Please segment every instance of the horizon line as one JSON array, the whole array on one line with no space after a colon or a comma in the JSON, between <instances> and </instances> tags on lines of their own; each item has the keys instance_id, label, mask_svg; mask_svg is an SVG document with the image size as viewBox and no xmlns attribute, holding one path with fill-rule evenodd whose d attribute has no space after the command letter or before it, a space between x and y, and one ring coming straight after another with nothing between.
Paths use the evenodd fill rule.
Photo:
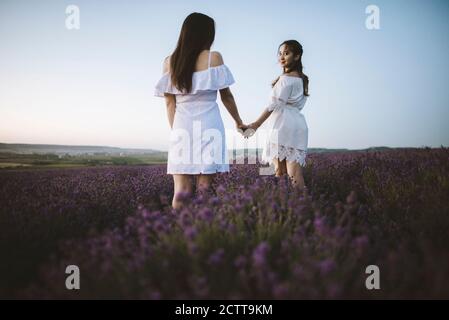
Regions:
<instances>
[{"instance_id":1,"label":"horizon line","mask_svg":"<svg viewBox=\"0 0 449 320\"><path fill-rule=\"evenodd\" d=\"M164 150L147 147L141 148L143 147L123 147L107 145L82 145L60 144L36 143L22 143L0 142L0 144L13 145L24 145L47 146L54 146L77 147L102 147L109 148L126 149L145 150L149 150L163 152L168 152L168 150ZM419 148L445 148L449 147L442 144L438 146L431 146L427 145L415 146L394 146L394 147L386 145L371 146L363 148L358 148L336 147L309 147L306 149L328 149L361 150L375 148ZM238 148L237 150L245 150L260 149L264 148ZM233 151L233 149L226 149L229 151Z\"/></svg>"}]
</instances>

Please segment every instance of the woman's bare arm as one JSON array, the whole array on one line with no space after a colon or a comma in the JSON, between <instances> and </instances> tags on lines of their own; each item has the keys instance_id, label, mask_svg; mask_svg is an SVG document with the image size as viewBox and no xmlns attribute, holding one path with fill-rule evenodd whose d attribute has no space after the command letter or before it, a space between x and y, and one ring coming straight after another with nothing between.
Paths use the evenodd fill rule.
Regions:
<instances>
[{"instance_id":1,"label":"woman's bare arm","mask_svg":"<svg viewBox=\"0 0 449 320\"><path fill-rule=\"evenodd\" d=\"M230 88L225 88L220 90L220 94L221 100L224 105L234 120L237 128L240 129L246 129L248 126L244 125L240 117L235 101ZM223 58L219 52L212 52L211 57L211 66L218 66L224 64Z\"/></svg>"},{"instance_id":2,"label":"woman's bare arm","mask_svg":"<svg viewBox=\"0 0 449 320\"><path fill-rule=\"evenodd\" d=\"M229 88L225 88L220 90L220 92L221 100L224 105L234 120L237 127L238 128L246 128L241 119L235 102L234 98L230 89Z\"/></svg>"},{"instance_id":3,"label":"woman's bare arm","mask_svg":"<svg viewBox=\"0 0 449 320\"><path fill-rule=\"evenodd\" d=\"M167 114L170 127L171 128L173 127L173 123L176 110L176 100L175 95L165 93L165 99L167 110Z\"/></svg>"},{"instance_id":4,"label":"woman's bare arm","mask_svg":"<svg viewBox=\"0 0 449 320\"><path fill-rule=\"evenodd\" d=\"M167 114L170 127L171 129L173 126L174 119L176 108L176 99L175 95L166 93L165 94L164 93L167 110ZM166 57L164 61L163 68L163 72L164 74L168 72L169 70L169 57Z\"/></svg>"},{"instance_id":5,"label":"woman's bare arm","mask_svg":"<svg viewBox=\"0 0 449 320\"><path fill-rule=\"evenodd\" d=\"M271 115L272 111L268 111L268 109L265 109L256 121L250 124L249 127L255 130L257 130L268 118Z\"/></svg>"}]
</instances>

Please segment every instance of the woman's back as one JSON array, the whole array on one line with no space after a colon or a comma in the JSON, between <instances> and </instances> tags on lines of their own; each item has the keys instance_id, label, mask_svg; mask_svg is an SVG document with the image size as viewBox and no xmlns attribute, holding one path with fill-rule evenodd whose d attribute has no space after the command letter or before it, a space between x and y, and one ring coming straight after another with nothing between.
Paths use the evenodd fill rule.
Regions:
<instances>
[{"instance_id":1,"label":"woman's back","mask_svg":"<svg viewBox=\"0 0 449 320\"><path fill-rule=\"evenodd\" d=\"M217 91L228 87L235 82L232 74L228 67L223 62L221 55L217 52L212 52L209 50L203 50L197 59L196 67L198 71L194 71L192 77L192 89L187 93L178 89L171 83L170 70L170 57L167 57L164 62L164 74L157 84L155 95L162 96L167 93L176 95L176 105L178 108L178 112L192 116L196 116L219 106L216 102L217 96Z\"/></svg>"},{"instance_id":2,"label":"woman's back","mask_svg":"<svg viewBox=\"0 0 449 320\"><path fill-rule=\"evenodd\" d=\"M194 72L199 72L207 70L210 67L215 67L223 64L223 60L221 55L219 52L207 50L203 50L199 55L197 59ZM166 73L170 71L170 60L171 56L169 56L165 58L163 72Z\"/></svg>"}]
</instances>

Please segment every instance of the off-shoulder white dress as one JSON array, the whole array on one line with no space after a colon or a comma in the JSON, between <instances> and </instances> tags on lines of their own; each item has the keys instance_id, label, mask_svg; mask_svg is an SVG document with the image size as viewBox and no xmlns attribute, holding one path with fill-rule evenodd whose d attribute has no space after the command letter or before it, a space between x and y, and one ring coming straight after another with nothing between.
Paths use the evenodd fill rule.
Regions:
<instances>
[{"instance_id":1,"label":"off-shoulder white dress","mask_svg":"<svg viewBox=\"0 0 449 320\"><path fill-rule=\"evenodd\" d=\"M265 147L262 153L262 161L271 164L274 158L298 163L302 166L305 166L306 160L308 141L308 127L304 116L301 112L306 102L307 98L304 94L303 83L302 78L294 77L285 75L281 75L271 92L269 105L266 109L273 111L269 118L268 125L268 133Z\"/></svg>"},{"instance_id":2,"label":"off-shoulder white dress","mask_svg":"<svg viewBox=\"0 0 449 320\"><path fill-rule=\"evenodd\" d=\"M169 73L165 73L157 83L155 89L155 96L163 97L165 93L174 94L176 99L176 108L173 126L170 133L170 138L167 167L167 174L209 174L229 171L229 161L227 151L224 126L217 102L217 91L230 86L235 82L232 74L228 67L224 64L212 67L210 65L210 52L209 55L208 69L193 73L191 92L187 94L178 90L171 82Z\"/></svg>"}]
</instances>

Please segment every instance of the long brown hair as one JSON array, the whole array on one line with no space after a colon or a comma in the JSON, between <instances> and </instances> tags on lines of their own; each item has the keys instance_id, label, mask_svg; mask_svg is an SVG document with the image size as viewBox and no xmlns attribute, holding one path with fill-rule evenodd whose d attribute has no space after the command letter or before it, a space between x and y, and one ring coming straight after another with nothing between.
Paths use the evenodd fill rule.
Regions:
<instances>
[{"instance_id":1,"label":"long brown hair","mask_svg":"<svg viewBox=\"0 0 449 320\"><path fill-rule=\"evenodd\" d=\"M195 12L187 16L183 23L176 48L172 54L170 60L171 83L179 90L188 93L191 91L192 85L192 77L195 70L196 62L199 55L203 50L209 50L214 40L215 34L215 22L210 16Z\"/></svg>"},{"instance_id":2,"label":"long brown hair","mask_svg":"<svg viewBox=\"0 0 449 320\"><path fill-rule=\"evenodd\" d=\"M298 61L294 61L293 65L288 67L289 72L294 70L298 72L303 81L304 93L305 96L309 96L308 92L309 80L308 76L303 73L303 69L302 58L303 50L302 46L298 41L294 40L287 40L280 44L278 50L284 45L286 45L289 50L291 50L294 55L294 56L298 55L300 56ZM279 79L279 76L272 84L273 88ZM285 73L288 69L284 67L284 71Z\"/></svg>"}]
</instances>

